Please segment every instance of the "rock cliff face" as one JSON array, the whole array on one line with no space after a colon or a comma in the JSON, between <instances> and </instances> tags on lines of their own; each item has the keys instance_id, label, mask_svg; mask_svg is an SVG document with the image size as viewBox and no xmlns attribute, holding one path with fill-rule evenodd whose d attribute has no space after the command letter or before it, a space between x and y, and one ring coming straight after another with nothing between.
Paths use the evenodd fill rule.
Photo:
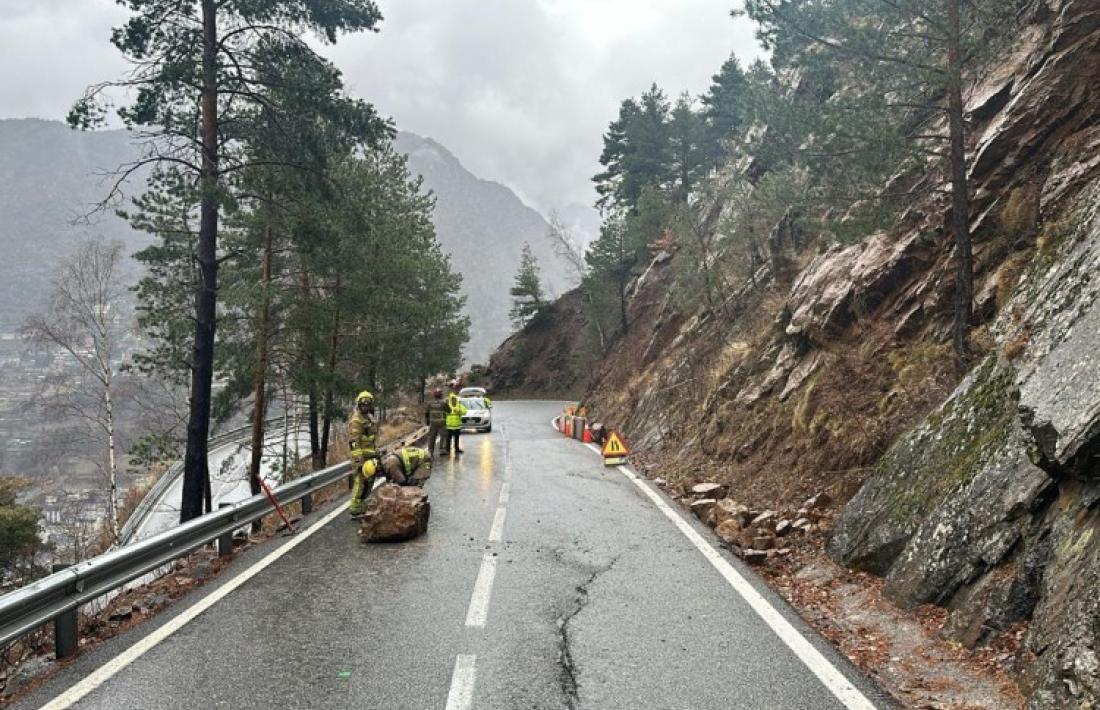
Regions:
<instances>
[{"instance_id":1,"label":"rock cliff face","mask_svg":"<svg viewBox=\"0 0 1100 710\"><path fill-rule=\"evenodd\" d=\"M825 246L810 234L803 249L786 254L786 274L763 269L714 308L686 307L676 299L676 245L658 255L633 286L628 330L609 350L584 400L602 420L622 426L642 464L657 463L662 478L719 480L748 505L784 505L823 490L845 503L827 549L841 563L885 576L885 596L903 608L932 602L950 610L944 633L968 646L987 644L1005 629L1028 626L1015 665L1032 708L1100 707L1100 546L1094 538L1100 530L1100 179L1100 1L1035 0L1007 57L968 90L976 291L975 364L960 382L952 372L949 342L953 251L945 219L949 206L937 196L914 204L895 228L854 245Z\"/></svg>"},{"instance_id":2,"label":"rock cliff face","mask_svg":"<svg viewBox=\"0 0 1100 710\"><path fill-rule=\"evenodd\" d=\"M1095 592L1100 581L1100 557L1092 540L1100 521L1100 326L1100 183L1079 196L1063 238L1048 259L1038 259L993 327L1001 347L988 355L945 404L895 444L881 460L874 475L845 508L835 528L829 552L843 562L886 576L885 595L904 607L931 601L951 608L947 632L967 645L977 645L1015 621L1032 619L1019 660L1034 707L1085 707L1100 701L1095 651L1100 645L1100 603Z\"/></svg>"}]
</instances>

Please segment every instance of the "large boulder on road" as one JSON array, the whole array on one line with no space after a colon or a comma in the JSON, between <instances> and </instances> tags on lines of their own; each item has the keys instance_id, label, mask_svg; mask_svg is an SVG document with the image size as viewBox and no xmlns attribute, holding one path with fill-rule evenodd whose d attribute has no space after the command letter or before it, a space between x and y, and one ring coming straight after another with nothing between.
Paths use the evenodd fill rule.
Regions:
<instances>
[{"instance_id":1,"label":"large boulder on road","mask_svg":"<svg viewBox=\"0 0 1100 710\"><path fill-rule=\"evenodd\" d=\"M404 486L388 483L376 489L367 502L365 513L361 520L359 534L363 542L392 542L412 539L426 532L430 515L430 504L424 490L416 486Z\"/></svg>"}]
</instances>

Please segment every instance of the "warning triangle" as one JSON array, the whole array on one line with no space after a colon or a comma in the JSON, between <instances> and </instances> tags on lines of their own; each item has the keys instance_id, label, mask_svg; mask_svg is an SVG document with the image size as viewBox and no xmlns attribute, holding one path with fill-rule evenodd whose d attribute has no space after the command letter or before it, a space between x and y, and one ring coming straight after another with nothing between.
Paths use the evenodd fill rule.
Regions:
<instances>
[{"instance_id":1,"label":"warning triangle","mask_svg":"<svg viewBox=\"0 0 1100 710\"><path fill-rule=\"evenodd\" d=\"M613 431L610 434L602 449L602 455L606 458L615 458L624 457L629 454L629 450L622 438L618 433Z\"/></svg>"}]
</instances>

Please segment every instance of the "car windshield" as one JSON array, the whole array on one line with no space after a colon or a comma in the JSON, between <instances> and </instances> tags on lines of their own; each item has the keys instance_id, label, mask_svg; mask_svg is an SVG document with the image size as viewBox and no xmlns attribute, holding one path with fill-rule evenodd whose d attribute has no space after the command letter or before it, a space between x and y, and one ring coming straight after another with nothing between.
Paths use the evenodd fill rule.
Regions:
<instances>
[{"instance_id":1,"label":"car windshield","mask_svg":"<svg viewBox=\"0 0 1100 710\"><path fill-rule=\"evenodd\" d=\"M483 399L479 397L470 397L468 398L464 398L460 400L461 404L468 410L483 410L487 408Z\"/></svg>"}]
</instances>

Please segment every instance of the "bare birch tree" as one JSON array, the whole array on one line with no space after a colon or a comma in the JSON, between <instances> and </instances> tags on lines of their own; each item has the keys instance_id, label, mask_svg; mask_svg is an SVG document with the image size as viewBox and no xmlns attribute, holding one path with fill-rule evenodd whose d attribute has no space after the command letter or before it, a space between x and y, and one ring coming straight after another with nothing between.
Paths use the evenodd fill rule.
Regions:
<instances>
[{"instance_id":1,"label":"bare birch tree","mask_svg":"<svg viewBox=\"0 0 1100 710\"><path fill-rule=\"evenodd\" d=\"M104 472L108 488L107 526L113 541L117 542L119 530L119 497L118 484L119 462L116 419L119 368L121 363L120 342L127 329L125 310L126 292L119 272L123 254L121 243L89 240L80 244L72 255L61 262L55 277L49 304L44 312L28 318L23 329L24 337L36 345L61 353L76 373L66 371L48 382L48 409L60 418L74 418L84 423L84 431L73 435L97 448L95 459Z\"/></svg>"}]
</instances>

